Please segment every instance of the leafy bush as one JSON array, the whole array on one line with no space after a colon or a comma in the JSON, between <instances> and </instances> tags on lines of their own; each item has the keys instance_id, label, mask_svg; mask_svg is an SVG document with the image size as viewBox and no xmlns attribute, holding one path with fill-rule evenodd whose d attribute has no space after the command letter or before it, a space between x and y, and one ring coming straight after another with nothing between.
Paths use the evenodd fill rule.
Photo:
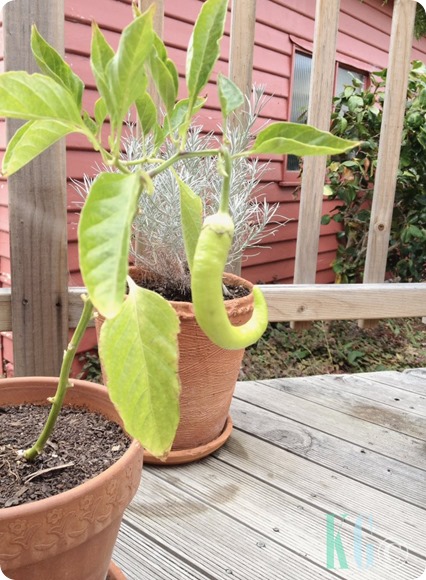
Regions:
<instances>
[{"instance_id":1,"label":"leafy bush","mask_svg":"<svg viewBox=\"0 0 426 580\"><path fill-rule=\"evenodd\" d=\"M354 152L332 158L328 164L326 194L339 201L331 213L323 216L322 223L327 225L332 220L341 224L343 229L338 233L338 250L333 266L337 282L361 282L365 260L374 181L377 164L379 139L382 116L387 69L371 75L371 85L365 90L358 78L334 99L331 130L334 134L363 140L361 147ZM420 61L414 61L410 72L403 131L400 163L398 173L388 256L387 269L392 278L405 282L424 280L426 271L426 68Z\"/></svg>"}]
</instances>

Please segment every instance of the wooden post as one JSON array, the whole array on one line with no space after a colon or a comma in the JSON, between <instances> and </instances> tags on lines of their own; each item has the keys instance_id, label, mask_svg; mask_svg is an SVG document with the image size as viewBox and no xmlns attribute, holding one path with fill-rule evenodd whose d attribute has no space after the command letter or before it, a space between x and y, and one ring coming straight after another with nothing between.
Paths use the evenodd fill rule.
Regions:
<instances>
[{"instance_id":1,"label":"wooden post","mask_svg":"<svg viewBox=\"0 0 426 580\"><path fill-rule=\"evenodd\" d=\"M229 67L229 77L240 89L249 99L252 91L252 77L256 14L256 0L232 0ZM237 275L241 275L241 259L232 263L228 269L229 272Z\"/></svg>"},{"instance_id":2,"label":"wooden post","mask_svg":"<svg viewBox=\"0 0 426 580\"><path fill-rule=\"evenodd\" d=\"M329 130L332 107L335 71L335 58L340 6L340 0L317 0L315 22L314 45L308 114L307 122L321 130ZM315 284L323 198L323 192L326 168L326 156L320 157L305 157L303 164L299 217L296 251L296 261L294 279L295 284ZM300 329L308 327L310 323L295 323L292 327Z\"/></svg>"},{"instance_id":3,"label":"wooden post","mask_svg":"<svg viewBox=\"0 0 426 580\"><path fill-rule=\"evenodd\" d=\"M252 91L252 80L253 58L255 33L256 11L256 0L233 0L232 4L230 46L229 67L229 77L242 91L245 95L250 96Z\"/></svg>"},{"instance_id":4,"label":"wooden post","mask_svg":"<svg viewBox=\"0 0 426 580\"><path fill-rule=\"evenodd\" d=\"M387 75L381 132L370 223L364 279L364 283L379 283L384 281L386 268L389 241L395 194L397 174L399 163L403 124L406 104L406 98L411 59L414 23L417 3L412 0L396 0L393 13L388 70ZM360 321L360 327L368 327L375 326L376 322Z\"/></svg>"},{"instance_id":5,"label":"wooden post","mask_svg":"<svg viewBox=\"0 0 426 580\"><path fill-rule=\"evenodd\" d=\"M68 295L65 142L55 145L30 164L8 179L12 273L12 316L15 375L57 375L67 341L68 327ZM35 23L43 36L62 53L64 48L64 0L20 0L6 4L4 10L5 60L5 70L26 70L30 72L38 71L30 49L31 24ZM8 140L22 123L11 119L7 124Z\"/></svg>"}]
</instances>

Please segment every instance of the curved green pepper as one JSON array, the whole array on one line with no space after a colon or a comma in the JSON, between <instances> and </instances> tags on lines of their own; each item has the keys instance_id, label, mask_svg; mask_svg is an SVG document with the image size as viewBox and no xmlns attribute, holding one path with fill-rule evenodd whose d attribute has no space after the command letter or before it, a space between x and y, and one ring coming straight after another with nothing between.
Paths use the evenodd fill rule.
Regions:
<instances>
[{"instance_id":1,"label":"curved green pepper","mask_svg":"<svg viewBox=\"0 0 426 580\"><path fill-rule=\"evenodd\" d=\"M223 348L233 350L244 348L257 341L262 335L268 325L268 315L266 302L262 292L258 286L253 287L254 309L251 319L242 326L233 326L228 318L223 300L222 287L222 278L233 236L234 228L233 221L229 214L223 212L219 212L205 219L196 247L192 271L192 298L195 314L198 324L211 341Z\"/></svg>"}]
</instances>

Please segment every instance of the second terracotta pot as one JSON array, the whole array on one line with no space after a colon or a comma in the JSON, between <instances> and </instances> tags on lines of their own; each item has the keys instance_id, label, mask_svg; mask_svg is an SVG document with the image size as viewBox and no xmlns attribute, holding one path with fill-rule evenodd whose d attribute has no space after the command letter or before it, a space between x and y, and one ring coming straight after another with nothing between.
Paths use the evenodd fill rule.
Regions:
<instances>
[{"instance_id":1,"label":"second terracotta pot","mask_svg":"<svg viewBox=\"0 0 426 580\"><path fill-rule=\"evenodd\" d=\"M180 407L180 421L171 452L165 462L157 459L145 451L144 462L169 465L191 462L208 455L223 445L231 434L232 426L229 410L245 349L235 350L225 350L212 343L200 328L196 322L192 303L170 301L180 320L180 332L178 337L179 351L179 376L181 384ZM224 274L224 283L229 286L244 286L250 293L244 297L225 301L226 310L233 325L241 325L250 319L253 311L252 284L236 275ZM142 284L148 275L145 271L131 266L129 273L134 281ZM98 333L103 320L99 316L96 322Z\"/></svg>"}]
</instances>

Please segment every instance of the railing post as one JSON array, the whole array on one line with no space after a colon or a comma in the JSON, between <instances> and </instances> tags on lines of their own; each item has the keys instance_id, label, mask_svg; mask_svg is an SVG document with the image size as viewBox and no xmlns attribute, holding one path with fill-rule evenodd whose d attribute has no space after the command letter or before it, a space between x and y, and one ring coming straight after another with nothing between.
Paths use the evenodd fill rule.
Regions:
<instances>
[{"instance_id":1,"label":"railing post","mask_svg":"<svg viewBox=\"0 0 426 580\"><path fill-rule=\"evenodd\" d=\"M379 283L384 281L385 275L392 217L395 197L396 182L399 163L408 81L411 59L414 23L417 3L412 0L396 0L393 13L389 58L379 147L369 231L366 261L364 273L364 283ZM360 326L365 327L375 326L376 322L365 320L360 322Z\"/></svg>"},{"instance_id":2,"label":"railing post","mask_svg":"<svg viewBox=\"0 0 426 580\"><path fill-rule=\"evenodd\" d=\"M250 98L252 87L253 58L255 37L256 9L256 0L232 0L231 25L229 65L229 77L241 90L246 96ZM229 272L239 275L241 274L241 259L230 264Z\"/></svg>"},{"instance_id":3,"label":"railing post","mask_svg":"<svg viewBox=\"0 0 426 580\"><path fill-rule=\"evenodd\" d=\"M314 46L307 122L321 130L329 130L332 107L335 71L335 59L340 7L340 0L317 0L315 20ZM324 184L326 168L326 156L320 157L308 157L304 159L303 166L296 251L296 261L294 279L294 284L315 284L320 231ZM293 327L301 329L309 327L309 323L294 323Z\"/></svg>"},{"instance_id":4,"label":"railing post","mask_svg":"<svg viewBox=\"0 0 426 580\"><path fill-rule=\"evenodd\" d=\"M55 145L30 164L8 179L12 286L12 315L15 375L57 375L60 367L68 333L68 294L66 189L65 142ZM64 0L20 0L6 4L4 9L5 67L6 71L17 70L38 71L30 49L31 24L35 23L43 36L62 53L64 49ZM20 125L21 121L11 120L7 122L7 134L9 139Z\"/></svg>"}]
</instances>

